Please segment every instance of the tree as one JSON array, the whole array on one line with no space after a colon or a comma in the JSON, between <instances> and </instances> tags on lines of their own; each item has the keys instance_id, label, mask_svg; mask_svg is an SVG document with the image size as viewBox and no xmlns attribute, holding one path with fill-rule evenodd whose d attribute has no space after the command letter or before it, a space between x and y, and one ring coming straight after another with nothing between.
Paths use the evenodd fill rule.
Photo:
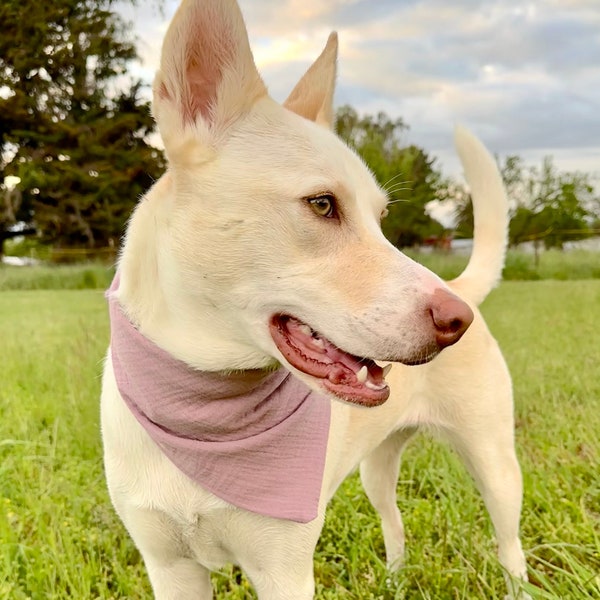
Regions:
<instances>
[{"instance_id":1,"label":"tree","mask_svg":"<svg viewBox=\"0 0 600 600\"><path fill-rule=\"evenodd\" d=\"M512 156L507 158L502 168L503 177L506 183L509 196L514 206L509 233L510 244L516 245L524 241L542 242L546 248L562 248L566 241L581 239L589 235L592 216L591 210L595 200L594 187L591 183L589 174L574 172L561 172L556 169L551 157L544 158L540 169L535 168L525 169L520 158Z\"/></svg>"},{"instance_id":2,"label":"tree","mask_svg":"<svg viewBox=\"0 0 600 600\"><path fill-rule=\"evenodd\" d=\"M509 241L512 246L531 240L536 248L542 242L546 248L554 247L561 248L566 241L584 238L592 233L594 213L597 215L598 200L589 174L576 172L561 172L556 169L551 157L544 158L540 169L533 167L527 169L522 158L516 155L509 155L500 166L501 173L511 207L511 217L509 231ZM470 195L463 187L449 184L447 195L453 199L456 205L455 215L456 231L460 237L471 237L473 232L473 213Z\"/></svg>"},{"instance_id":3,"label":"tree","mask_svg":"<svg viewBox=\"0 0 600 600\"><path fill-rule=\"evenodd\" d=\"M389 214L382 224L383 232L393 244L400 248L414 245L420 243L428 236L441 234L444 228L427 213L427 204L436 198L440 175L434 168L434 159L428 156L423 149L413 145L406 147L401 146L401 134L406 131L407 126L402 119L393 120L382 111L375 116L367 115L360 117L354 109L348 106L342 106L336 113L336 133L347 143L356 150L370 168L380 184L386 191L390 199Z\"/></svg>"},{"instance_id":4,"label":"tree","mask_svg":"<svg viewBox=\"0 0 600 600\"><path fill-rule=\"evenodd\" d=\"M135 48L127 36L126 24L111 10L114 0L52 0L42 3L31 0L4 0L0 6L0 17L5 31L0 39L0 89L5 90L0 100L0 139L4 175L11 174L20 178L19 188L23 206L33 211L34 220L44 240L63 246L101 247L120 237L127 216L139 196L163 170L163 154L145 142L154 126L147 102L141 99L142 83L125 77L129 62L136 58Z\"/></svg>"}]
</instances>

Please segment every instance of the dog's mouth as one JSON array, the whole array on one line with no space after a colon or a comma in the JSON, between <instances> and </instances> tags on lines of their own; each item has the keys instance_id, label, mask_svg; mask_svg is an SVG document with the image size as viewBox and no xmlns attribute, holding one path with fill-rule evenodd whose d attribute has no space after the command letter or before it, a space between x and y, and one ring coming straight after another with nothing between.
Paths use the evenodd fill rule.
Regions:
<instances>
[{"instance_id":1,"label":"dog's mouth","mask_svg":"<svg viewBox=\"0 0 600 600\"><path fill-rule=\"evenodd\" d=\"M358 357L342 350L326 338L298 319L287 315L272 316L270 323L270 333L281 354L296 369L319 380L326 391L345 401L369 407L380 405L389 398L390 390L385 380L385 376L391 366L382 368L370 359Z\"/></svg>"}]
</instances>

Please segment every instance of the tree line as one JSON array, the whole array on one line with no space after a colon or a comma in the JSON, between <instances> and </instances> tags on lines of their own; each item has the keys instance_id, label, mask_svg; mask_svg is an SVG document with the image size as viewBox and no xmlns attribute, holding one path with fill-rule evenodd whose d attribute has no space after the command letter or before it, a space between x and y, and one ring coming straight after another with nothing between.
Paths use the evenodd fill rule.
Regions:
<instances>
[{"instance_id":1,"label":"tree line","mask_svg":"<svg viewBox=\"0 0 600 600\"><path fill-rule=\"evenodd\" d=\"M115 0L2 0L0 11L3 33L0 44L0 255L6 238L36 231L41 243L60 248L101 248L118 245L128 216L142 193L161 175L166 165L163 152L150 144L147 137L155 130L148 101L143 98L144 83L130 74L129 66L138 56L127 25L114 9ZM360 115L351 106L344 106L337 110L336 132L363 157L390 198L389 214L383 223L384 234L400 249L447 236L470 237L472 233L472 212L468 190L458 182L442 175L434 157L418 146L402 142L409 125L382 112L375 115ZM511 202L510 244L531 240L549 247L562 247L564 242L600 232L600 201L591 173L561 172L548 156L539 167L527 167L519 156L508 156L499 163ZM451 202L455 208L455 225L450 232L429 213L430 202ZM4 183L7 175L19 182L13 188Z\"/></svg>"},{"instance_id":2,"label":"tree line","mask_svg":"<svg viewBox=\"0 0 600 600\"><path fill-rule=\"evenodd\" d=\"M163 153L148 143L148 135L155 129L148 103L142 96L143 82L131 76L127 68L137 56L135 45L129 36L127 25L114 10L115 0L3 0L0 4L0 22L4 25L0 41L0 158L3 176L0 180L0 242L13 234L14 222L34 223L41 242L63 247L101 248L118 241L127 218L136 200L165 169ZM7 189L5 176L15 176L20 181L14 190Z\"/></svg>"}]
</instances>

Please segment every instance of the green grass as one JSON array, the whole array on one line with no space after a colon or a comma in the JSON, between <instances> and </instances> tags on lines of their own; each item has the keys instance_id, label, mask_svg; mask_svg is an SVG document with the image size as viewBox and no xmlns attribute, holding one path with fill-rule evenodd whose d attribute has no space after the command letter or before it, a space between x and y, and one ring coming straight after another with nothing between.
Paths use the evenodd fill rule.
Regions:
<instances>
[{"instance_id":1,"label":"green grass","mask_svg":"<svg viewBox=\"0 0 600 600\"><path fill-rule=\"evenodd\" d=\"M25 267L19 267L0 265L0 290L57 289L107 289L114 273L114 267L104 262L88 262L76 264L43 264ZM517 251L509 251L504 272L504 280L529 280L552 279L563 280L600 279L600 254L588 251L575 251L563 252L553 250L540 253L539 263L536 264L534 256ZM407 251L409 255L446 279L454 278L464 269L468 260L467 256L438 252L423 254Z\"/></svg>"},{"instance_id":2,"label":"green grass","mask_svg":"<svg viewBox=\"0 0 600 600\"><path fill-rule=\"evenodd\" d=\"M0 291L9 290L58 290L107 289L114 274L114 267L101 263L92 263L61 265L40 265L20 267L0 265Z\"/></svg>"},{"instance_id":3,"label":"green grass","mask_svg":"<svg viewBox=\"0 0 600 600\"><path fill-rule=\"evenodd\" d=\"M143 564L109 503L102 472L98 408L101 362L109 338L103 293L91 290L18 291L0 292L0 331L2 335L0 394L0 599L139 599L152 597ZM518 448L525 479L522 537L531 572L534 598L562 600L600 598L600 357L597 331L600 314L600 281L505 282L486 302L483 309L506 354L515 382ZM383 563L383 545L377 520L354 475L345 483L332 502L315 561L317 599L379 599L499 599L505 591L486 512L466 473L452 453L426 438L419 438L406 452L397 493L407 529L407 564L397 576L390 576ZM219 598L237 600L253 597L247 582L235 568L213 576Z\"/></svg>"},{"instance_id":4,"label":"green grass","mask_svg":"<svg viewBox=\"0 0 600 600\"><path fill-rule=\"evenodd\" d=\"M600 279L600 253L596 252L580 250L564 252L557 250L552 250L541 252L537 263L534 255L514 250L509 250L503 274L504 280L533 280L548 279L565 280ZM445 279L451 279L459 275L468 262L468 256L438 252L427 254L406 251L408 255L440 275Z\"/></svg>"}]
</instances>

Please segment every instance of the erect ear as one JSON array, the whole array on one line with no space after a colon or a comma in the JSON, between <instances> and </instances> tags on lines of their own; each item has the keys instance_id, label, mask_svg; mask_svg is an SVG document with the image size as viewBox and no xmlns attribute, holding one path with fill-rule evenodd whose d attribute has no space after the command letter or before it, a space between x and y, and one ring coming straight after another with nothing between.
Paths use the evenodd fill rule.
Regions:
<instances>
[{"instance_id":1,"label":"erect ear","mask_svg":"<svg viewBox=\"0 0 600 600\"><path fill-rule=\"evenodd\" d=\"M285 107L299 115L331 129L334 129L334 120L333 99L335 88L337 61L338 40L336 32L332 32L323 51L294 88L284 103Z\"/></svg>"},{"instance_id":2,"label":"erect ear","mask_svg":"<svg viewBox=\"0 0 600 600\"><path fill-rule=\"evenodd\" d=\"M222 134L225 129L249 110L256 100L267 93L255 66L242 16L235 0L184 0L175 15L166 34L162 50L161 65L154 82L153 110L167 150L187 128L213 138Z\"/></svg>"}]
</instances>

